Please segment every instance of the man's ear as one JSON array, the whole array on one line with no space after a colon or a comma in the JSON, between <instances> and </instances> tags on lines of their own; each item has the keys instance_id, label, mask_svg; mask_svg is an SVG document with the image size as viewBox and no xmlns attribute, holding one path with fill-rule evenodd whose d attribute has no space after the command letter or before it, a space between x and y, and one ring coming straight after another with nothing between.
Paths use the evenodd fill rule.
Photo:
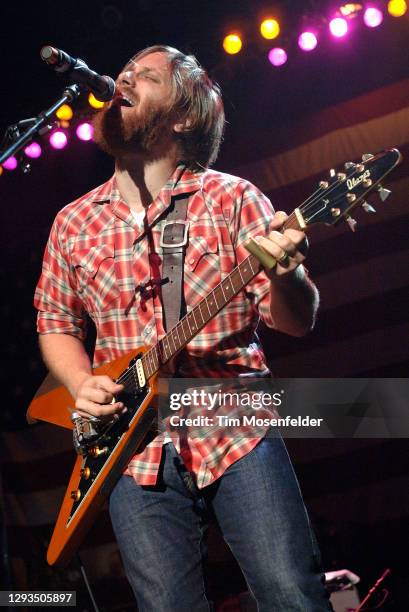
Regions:
<instances>
[{"instance_id":1,"label":"man's ear","mask_svg":"<svg viewBox=\"0 0 409 612\"><path fill-rule=\"evenodd\" d=\"M190 130L192 124L191 120L187 118L185 121L178 123L173 126L174 131L178 133L182 133Z\"/></svg>"}]
</instances>

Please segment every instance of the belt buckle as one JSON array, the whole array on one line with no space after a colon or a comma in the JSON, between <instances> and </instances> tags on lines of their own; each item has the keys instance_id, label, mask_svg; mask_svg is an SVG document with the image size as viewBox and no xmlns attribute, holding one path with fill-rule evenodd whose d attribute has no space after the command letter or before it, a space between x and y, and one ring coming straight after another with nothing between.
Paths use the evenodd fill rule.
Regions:
<instances>
[{"instance_id":1,"label":"belt buckle","mask_svg":"<svg viewBox=\"0 0 409 612\"><path fill-rule=\"evenodd\" d=\"M166 221L162 228L160 238L160 246L166 248L170 248L179 247L187 245L188 232L189 226L189 221L185 220L169 220L171 221ZM164 243L164 234L165 228L169 225L173 225L176 224L184 224L184 232L182 241L175 243Z\"/></svg>"}]
</instances>

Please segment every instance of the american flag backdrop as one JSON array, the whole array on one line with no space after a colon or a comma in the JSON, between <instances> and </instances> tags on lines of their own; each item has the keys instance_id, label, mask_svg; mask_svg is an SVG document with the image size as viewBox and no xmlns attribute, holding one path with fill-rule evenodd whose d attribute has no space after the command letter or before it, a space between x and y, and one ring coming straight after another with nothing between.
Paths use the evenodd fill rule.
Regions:
<instances>
[{"instance_id":1,"label":"american flag backdrop","mask_svg":"<svg viewBox=\"0 0 409 612\"><path fill-rule=\"evenodd\" d=\"M357 212L358 230L353 234L345 224L337 228L312 227L307 266L321 293L321 309L315 329L304 338L294 339L260 328L260 333L273 373L280 377L407 377L409 361L409 243L409 78L324 109L287 124L275 125L273 132L242 133L239 149L223 155L218 167L251 180L271 198L276 208L290 212L315 190L318 181L325 179L331 167L341 171L344 161L358 161L363 153L373 153L396 146L404 156L402 164L389 176L385 185L393 193L383 204L376 195L371 197L377 215ZM8 559L3 556L3 583L7 584L7 566L13 588L78 588L81 609L91 609L76 562L64 570L49 568L45 562L45 551L74 460L70 433L44 424L24 426L24 412L44 373L36 345L31 297L40 269L41 255L48 229L45 217L40 215L37 225L16 217L18 232L2 230L10 254L3 261L3 278L12 306L2 305L8 353L3 357L3 383L11 390L5 406L7 430L1 433L0 457L1 461L3 548L8 551ZM409 505L408 482L409 446L406 439L338 440L314 440L288 440L288 446L321 544L325 569L339 569L346 566L362 577L362 595L369 589L387 566L391 568L389 610L409 610L409 598L406 592ZM131 598L105 509L83 545L81 555L102 610L132 610ZM219 606L225 597L245 588L238 571L214 528L209 539L209 584L212 595ZM40 172L21 188L10 182L9 203L20 197L28 206L33 193L41 196L43 187ZM62 184L53 188L52 201L69 202L68 192L79 188L72 185L72 168L62 170Z\"/></svg>"}]
</instances>

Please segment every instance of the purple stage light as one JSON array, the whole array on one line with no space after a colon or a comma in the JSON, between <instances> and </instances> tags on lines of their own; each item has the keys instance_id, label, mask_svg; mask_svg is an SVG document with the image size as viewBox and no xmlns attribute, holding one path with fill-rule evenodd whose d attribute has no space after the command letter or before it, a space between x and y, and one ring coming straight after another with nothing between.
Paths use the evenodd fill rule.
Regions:
<instances>
[{"instance_id":1,"label":"purple stage light","mask_svg":"<svg viewBox=\"0 0 409 612\"><path fill-rule=\"evenodd\" d=\"M11 156L1 165L8 170L12 170L16 169L18 164L17 159L13 156Z\"/></svg>"},{"instance_id":2,"label":"purple stage light","mask_svg":"<svg viewBox=\"0 0 409 612\"><path fill-rule=\"evenodd\" d=\"M298 44L300 48L304 51L310 51L316 48L318 41L316 36L314 33L309 31L306 31L301 34L300 35L298 39Z\"/></svg>"},{"instance_id":3,"label":"purple stage light","mask_svg":"<svg viewBox=\"0 0 409 612\"><path fill-rule=\"evenodd\" d=\"M272 48L268 54L268 58L272 65L276 66L277 67L281 66L286 63L287 59L287 54L285 50L281 48Z\"/></svg>"},{"instance_id":4,"label":"purple stage light","mask_svg":"<svg viewBox=\"0 0 409 612\"><path fill-rule=\"evenodd\" d=\"M381 10L375 7L370 7L365 10L363 19L366 26L373 28L378 27L382 23L384 18L383 14Z\"/></svg>"},{"instance_id":5,"label":"purple stage light","mask_svg":"<svg viewBox=\"0 0 409 612\"><path fill-rule=\"evenodd\" d=\"M39 144L35 142L33 142L23 150L28 157L36 159L40 157L42 153L42 150Z\"/></svg>"},{"instance_id":6,"label":"purple stage light","mask_svg":"<svg viewBox=\"0 0 409 612\"><path fill-rule=\"evenodd\" d=\"M76 134L79 139L84 141L88 141L92 140L93 136L93 127L91 124L87 123L83 123L78 126L76 130Z\"/></svg>"},{"instance_id":7,"label":"purple stage light","mask_svg":"<svg viewBox=\"0 0 409 612\"><path fill-rule=\"evenodd\" d=\"M339 38L344 36L347 33L348 29L348 24L346 20L342 18L338 17L333 19L332 19L329 24L329 28L332 35Z\"/></svg>"},{"instance_id":8,"label":"purple stage light","mask_svg":"<svg viewBox=\"0 0 409 612\"><path fill-rule=\"evenodd\" d=\"M66 146L68 141L67 138L66 134L62 131L61 130L57 130L51 134L49 141L52 147L56 149L62 149Z\"/></svg>"}]
</instances>

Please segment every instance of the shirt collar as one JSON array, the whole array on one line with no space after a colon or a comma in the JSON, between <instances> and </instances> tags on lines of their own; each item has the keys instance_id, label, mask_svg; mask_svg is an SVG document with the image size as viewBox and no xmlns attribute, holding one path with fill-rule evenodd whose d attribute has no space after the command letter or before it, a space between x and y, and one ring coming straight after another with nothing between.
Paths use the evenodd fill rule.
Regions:
<instances>
[{"instance_id":1,"label":"shirt collar","mask_svg":"<svg viewBox=\"0 0 409 612\"><path fill-rule=\"evenodd\" d=\"M197 191L202 187L203 173L202 169L193 170L189 168L181 161L177 166L174 171L149 208L159 200L167 207L170 203L172 196L193 193ZM89 196L89 201L102 204L110 202L114 204L122 199L117 186L115 174L102 185L94 190Z\"/></svg>"}]
</instances>

